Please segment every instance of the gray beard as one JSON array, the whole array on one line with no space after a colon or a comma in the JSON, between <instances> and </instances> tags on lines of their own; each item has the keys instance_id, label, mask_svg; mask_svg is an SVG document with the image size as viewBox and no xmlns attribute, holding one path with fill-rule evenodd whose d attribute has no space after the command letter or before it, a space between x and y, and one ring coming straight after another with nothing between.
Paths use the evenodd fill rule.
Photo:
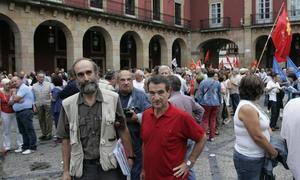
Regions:
<instances>
[{"instance_id":1,"label":"gray beard","mask_svg":"<svg viewBox=\"0 0 300 180\"><path fill-rule=\"evenodd\" d=\"M98 87L98 85L96 81L90 81L88 82L80 83L79 86L80 92L82 92L84 94L92 94L96 92Z\"/></svg>"}]
</instances>

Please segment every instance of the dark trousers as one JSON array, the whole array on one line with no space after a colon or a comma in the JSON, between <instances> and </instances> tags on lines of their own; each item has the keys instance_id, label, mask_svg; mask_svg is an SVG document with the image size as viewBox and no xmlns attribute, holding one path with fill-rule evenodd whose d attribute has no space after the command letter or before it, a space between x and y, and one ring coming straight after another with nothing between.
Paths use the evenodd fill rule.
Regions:
<instances>
[{"instance_id":1,"label":"dark trousers","mask_svg":"<svg viewBox=\"0 0 300 180\"><path fill-rule=\"evenodd\" d=\"M232 103L233 111L235 114L235 112L240 100L239 94L230 94L231 103Z\"/></svg>"},{"instance_id":2,"label":"dark trousers","mask_svg":"<svg viewBox=\"0 0 300 180\"><path fill-rule=\"evenodd\" d=\"M131 170L131 175L130 173L131 179L132 180L140 180L140 176L142 169L142 140L140 136L140 125L139 125L136 123L127 123L131 138L133 144L133 148L135 156L135 161Z\"/></svg>"},{"instance_id":3,"label":"dark trousers","mask_svg":"<svg viewBox=\"0 0 300 180\"><path fill-rule=\"evenodd\" d=\"M57 129L59 117L60 113L58 111L57 113L53 113L53 117L55 125L56 130Z\"/></svg>"},{"instance_id":4,"label":"dark trousers","mask_svg":"<svg viewBox=\"0 0 300 180\"><path fill-rule=\"evenodd\" d=\"M22 135L23 139L23 144L22 149L25 150L27 149L36 150L36 141L37 143L36 134L33 125L33 113L32 109L27 109L25 110L24 110L16 112L16 117L19 130L19 131Z\"/></svg>"},{"instance_id":5,"label":"dark trousers","mask_svg":"<svg viewBox=\"0 0 300 180\"><path fill-rule=\"evenodd\" d=\"M73 177L73 180L112 180L126 180L126 176L124 176L120 168L115 169L107 171L104 171L101 166L99 162L92 162L92 163L84 161L83 166L83 173L82 177L78 178L77 177Z\"/></svg>"},{"instance_id":6,"label":"dark trousers","mask_svg":"<svg viewBox=\"0 0 300 180\"><path fill-rule=\"evenodd\" d=\"M277 102L273 101L270 101L271 108L271 112L270 127L272 128L276 127L276 124L279 116L279 112L280 112L278 107Z\"/></svg>"}]
</instances>

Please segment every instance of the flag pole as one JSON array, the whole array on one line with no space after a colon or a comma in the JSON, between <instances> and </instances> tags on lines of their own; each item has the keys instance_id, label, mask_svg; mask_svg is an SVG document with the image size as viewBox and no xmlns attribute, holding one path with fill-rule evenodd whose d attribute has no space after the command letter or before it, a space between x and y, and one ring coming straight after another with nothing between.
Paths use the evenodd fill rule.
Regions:
<instances>
[{"instance_id":1,"label":"flag pole","mask_svg":"<svg viewBox=\"0 0 300 180\"><path fill-rule=\"evenodd\" d=\"M282 10L284 3L285 5L284 1L283 1L278 13L274 23L271 30L269 34L266 42L264 46L263 50L261 54L258 62L255 68L255 72L258 66L259 66L263 56L265 50L267 46L268 42L271 37L271 35L274 29L275 25L277 22L279 16Z\"/></svg>"}]
</instances>

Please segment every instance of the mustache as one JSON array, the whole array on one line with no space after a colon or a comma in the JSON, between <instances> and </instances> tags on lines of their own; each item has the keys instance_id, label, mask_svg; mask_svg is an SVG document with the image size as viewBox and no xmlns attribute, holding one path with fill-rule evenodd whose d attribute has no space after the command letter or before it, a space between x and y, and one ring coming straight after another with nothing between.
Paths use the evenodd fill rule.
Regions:
<instances>
[{"instance_id":1,"label":"mustache","mask_svg":"<svg viewBox=\"0 0 300 180\"><path fill-rule=\"evenodd\" d=\"M97 80L92 80L90 81L78 82L77 84L80 91L81 92L85 94L91 94L95 92L96 92L97 88L98 88L98 84Z\"/></svg>"}]
</instances>

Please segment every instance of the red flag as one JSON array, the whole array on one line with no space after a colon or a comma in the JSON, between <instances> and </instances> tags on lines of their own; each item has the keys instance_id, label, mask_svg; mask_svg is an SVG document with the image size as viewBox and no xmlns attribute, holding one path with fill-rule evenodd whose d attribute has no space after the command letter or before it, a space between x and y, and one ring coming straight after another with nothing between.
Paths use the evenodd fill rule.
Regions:
<instances>
[{"instance_id":1,"label":"red flag","mask_svg":"<svg viewBox=\"0 0 300 180\"><path fill-rule=\"evenodd\" d=\"M226 56L227 64L228 62L232 70L233 68L233 67L228 56L227 54Z\"/></svg>"},{"instance_id":2,"label":"red flag","mask_svg":"<svg viewBox=\"0 0 300 180\"><path fill-rule=\"evenodd\" d=\"M206 53L204 61L204 65L205 64L209 61L209 49Z\"/></svg>"},{"instance_id":3,"label":"red flag","mask_svg":"<svg viewBox=\"0 0 300 180\"><path fill-rule=\"evenodd\" d=\"M234 61L234 66L235 68L239 68L240 66L239 61L236 55Z\"/></svg>"},{"instance_id":4,"label":"red flag","mask_svg":"<svg viewBox=\"0 0 300 180\"><path fill-rule=\"evenodd\" d=\"M192 62L190 64L190 68L191 70L195 70L196 69L196 65L193 59Z\"/></svg>"},{"instance_id":5,"label":"red flag","mask_svg":"<svg viewBox=\"0 0 300 180\"><path fill-rule=\"evenodd\" d=\"M257 60L255 58L251 63L251 68L250 66L251 69L256 68L257 64Z\"/></svg>"},{"instance_id":6,"label":"red flag","mask_svg":"<svg viewBox=\"0 0 300 180\"><path fill-rule=\"evenodd\" d=\"M287 11L285 5L283 5L283 10L281 14L278 19L276 26L273 31L272 34L272 38L274 45L276 49L275 52L275 56L278 62L286 62L287 60L287 56L289 56L290 49L292 40L292 32L288 16Z\"/></svg>"}]
</instances>

